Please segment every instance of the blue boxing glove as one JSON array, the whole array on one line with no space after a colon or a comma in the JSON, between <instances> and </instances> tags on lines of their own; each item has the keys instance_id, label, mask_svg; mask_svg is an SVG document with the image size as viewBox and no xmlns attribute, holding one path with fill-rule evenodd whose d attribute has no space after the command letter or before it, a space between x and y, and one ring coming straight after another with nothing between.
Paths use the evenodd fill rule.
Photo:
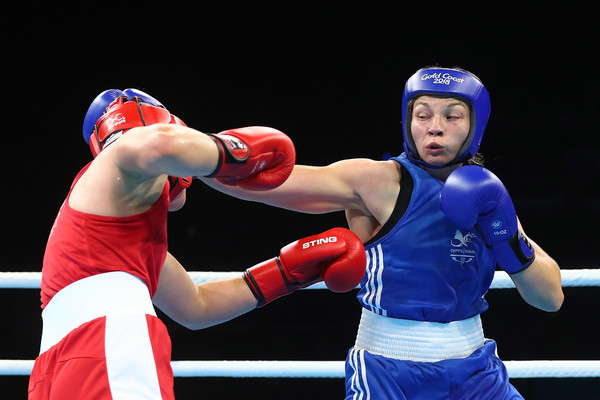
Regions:
<instances>
[{"instance_id":1,"label":"blue boxing glove","mask_svg":"<svg viewBox=\"0 0 600 400\"><path fill-rule=\"evenodd\" d=\"M525 236L519 231L516 213L511 199L507 190L499 178L487 169L477 166L468 165L460 167L451 173L447 179L440 195L440 206L446 217L460 228L467 229L475 227L490 248L498 265L510 274L519 272L530 266L535 257L535 252Z\"/></svg>"}]
</instances>

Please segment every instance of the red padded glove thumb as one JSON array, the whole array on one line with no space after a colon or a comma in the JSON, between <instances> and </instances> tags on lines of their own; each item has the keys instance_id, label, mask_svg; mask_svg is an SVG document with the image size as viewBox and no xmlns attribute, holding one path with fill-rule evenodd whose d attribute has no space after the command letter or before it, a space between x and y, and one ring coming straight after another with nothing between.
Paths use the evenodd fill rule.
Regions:
<instances>
[{"instance_id":1,"label":"red padded glove thumb","mask_svg":"<svg viewBox=\"0 0 600 400\"><path fill-rule=\"evenodd\" d=\"M362 241L350 230L342 228L333 228L330 232L342 239L346 246L345 252L326 268L323 274L323 279L329 290L338 293L350 291L359 285L363 278L366 271L366 255Z\"/></svg>"},{"instance_id":2,"label":"red padded glove thumb","mask_svg":"<svg viewBox=\"0 0 600 400\"><path fill-rule=\"evenodd\" d=\"M344 228L334 228L320 234L307 237L294 242L281 249L279 257L266 261L247 270L244 275L244 279L259 302L259 307L264 305L277 298L296 290L324 280L329 289L335 292L342 292L350 290L357 286L361 281L366 269L366 257L363 246L359 238L352 232Z\"/></svg>"}]
</instances>

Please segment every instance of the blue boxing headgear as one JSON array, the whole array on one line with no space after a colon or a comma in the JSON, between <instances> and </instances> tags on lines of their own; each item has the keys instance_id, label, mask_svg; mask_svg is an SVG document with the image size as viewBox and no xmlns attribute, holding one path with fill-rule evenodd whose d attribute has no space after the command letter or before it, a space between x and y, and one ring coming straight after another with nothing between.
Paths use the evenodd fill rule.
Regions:
<instances>
[{"instance_id":1,"label":"blue boxing headgear","mask_svg":"<svg viewBox=\"0 0 600 400\"><path fill-rule=\"evenodd\" d=\"M404 150L409 160L415 164L431 168L441 168L466 161L474 156L479 149L491 110L490 97L482 82L474 75L464 70L453 68L430 67L419 70L407 80L403 95L402 104ZM454 160L442 167L429 165L421 159L415 146L410 128L412 116L412 104L415 99L423 95L457 98L465 102L470 108L470 128L468 136Z\"/></svg>"}]
</instances>

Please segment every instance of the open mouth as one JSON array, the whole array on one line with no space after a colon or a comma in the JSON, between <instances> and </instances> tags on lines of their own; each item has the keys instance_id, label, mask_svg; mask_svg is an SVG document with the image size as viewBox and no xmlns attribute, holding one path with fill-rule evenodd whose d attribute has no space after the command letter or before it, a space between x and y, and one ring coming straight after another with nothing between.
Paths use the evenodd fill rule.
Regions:
<instances>
[{"instance_id":1,"label":"open mouth","mask_svg":"<svg viewBox=\"0 0 600 400\"><path fill-rule=\"evenodd\" d=\"M426 146L426 149L429 154L432 155L436 156L441 154L442 152L443 154L444 149L442 146L436 143L430 143L430 144Z\"/></svg>"}]
</instances>

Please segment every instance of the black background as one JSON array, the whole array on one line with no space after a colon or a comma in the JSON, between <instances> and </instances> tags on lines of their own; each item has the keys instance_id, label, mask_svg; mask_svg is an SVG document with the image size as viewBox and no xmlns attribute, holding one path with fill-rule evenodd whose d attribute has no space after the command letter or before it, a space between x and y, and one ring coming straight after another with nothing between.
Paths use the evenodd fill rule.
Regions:
<instances>
[{"instance_id":1,"label":"black background","mask_svg":"<svg viewBox=\"0 0 600 400\"><path fill-rule=\"evenodd\" d=\"M402 146L400 105L403 83L415 70L426 65L459 66L478 74L492 97L492 114L481 149L488 165L507 185L526 232L558 261L563 269L599 267L596 249L600 206L598 187L599 160L597 35L593 13L572 2L561 8L524 10L491 4L480 8L430 2L388 7L364 2L333 4L230 2L189 4L140 2L90 3L64 8L33 1L21 6L8 6L1 15L0 31L2 39L1 160L4 179L1 199L2 219L2 271L39 271L49 228L75 174L92 158L80 135L83 117L92 98L107 88L138 87L159 99L190 126L209 133L246 125L270 125L287 133L296 145L298 163L320 165L351 157L381 159L384 153L399 154ZM353 342L360 311L353 293L341 294L313 290L296 293L223 325L200 331L189 331L165 319L173 338L173 360L343 360ZM226 197L196 182L188 192L188 206L169 217L169 250L190 270L240 271L273 255L287 242L337 226L345 226L344 214L304 215ZM557 313L544 313L525 304L514 290L493 290L487 296L492 307L482 315L486 336L498 340L500 357L505 360L550 359L599 359L598 288L565 288L565 306ZM176 398L339 399L345 395L342 379L233 379L175 378ZM41 327L38 290L1 290L3 315L0 359L34 359L38 352ZM595 398L600 392L600 379L514 379L513 384L529 399ZM26 398L27 377L0 377L2 398Z\"/></svg>"}]
</instances>

